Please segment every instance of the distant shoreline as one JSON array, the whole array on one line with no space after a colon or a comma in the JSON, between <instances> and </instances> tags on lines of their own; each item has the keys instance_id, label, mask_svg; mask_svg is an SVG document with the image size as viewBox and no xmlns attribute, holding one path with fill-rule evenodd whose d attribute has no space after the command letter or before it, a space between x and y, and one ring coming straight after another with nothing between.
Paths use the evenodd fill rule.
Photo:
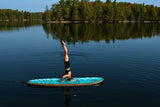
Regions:
<instances>
[{"instance_id":1,"label":"distant shoreline","mask_svg":"<svg viewBox=\"0 0 160 107\"><path fill-rule=\"evenodd\" d=\"M5 20L0 20L0 22L6 22L4 21L8 22L17 21L17 22L21 21L25 21L23 22L28 21L44 21L40 19L21 19L23 20L19 19L13 19L11 20L7 19Z\"/></svg>"},{"instance_id":2,"label":"distant shoreline","mask_svg":"<svg viewBox=\"0 0 160 107\"><path fill-rule=\"evenodd\" d=\"M7 19L8 20L0 20L0 22L6 22L4 21L9 22L15 21L13 22L18 21L16 22L25 21L23 22L28 21L41 21L45 24L83 24L98 23L155 23L160 24L160 21L155 20L157 21L131 21L127 20L121 21L115 20L117 21L44 21L40 19L25 19L21 20L15 19L11 20Z\"/></svg>"},{"instance_id":3,"label":"distant shoreline","mask_svg":"<svg viewBox=\"0 0 160 107\"><path fill-rule=\"evenodd\" d=\"M160 21L131 21L126 20L122 21L46 21L45 23L49 24L56 23L61 23L72 24L76 23L74 24L79 24L83 23L81 24L85 23L83 24L96 23L160 23Z\"/></svg>"}]
</instances>

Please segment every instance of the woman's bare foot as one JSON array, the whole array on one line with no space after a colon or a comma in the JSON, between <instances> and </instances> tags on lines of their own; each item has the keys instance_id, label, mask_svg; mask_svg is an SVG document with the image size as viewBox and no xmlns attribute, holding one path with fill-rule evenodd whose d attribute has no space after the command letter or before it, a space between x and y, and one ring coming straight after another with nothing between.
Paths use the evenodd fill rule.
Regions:
<instances>
[{"instance_id":1,"label":"woman's bare foot","mask_svg":"<svg viewBox=\"0 0 160 107\"><path fill-rule=\"evenodd\" d=\"M62 45L65 46L65 43L62 39Z\"/></svg>"}]
</instances>

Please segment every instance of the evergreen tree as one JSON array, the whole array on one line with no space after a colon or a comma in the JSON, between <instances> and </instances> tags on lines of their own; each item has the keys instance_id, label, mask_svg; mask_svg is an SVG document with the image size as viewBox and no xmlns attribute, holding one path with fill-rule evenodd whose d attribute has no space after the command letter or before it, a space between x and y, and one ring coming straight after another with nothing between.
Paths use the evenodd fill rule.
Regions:
<instances>
[{"instance_id":1,"label":"evergreen tree","mask_svg":"<svg viewBox=\"0 0 160 107\"><path fill-rule=\"evenodd\" d=\"M61 7L59 6L61 5L57 5L56 8L56 19L59 20L63 20L63 12Z\"/></svg>"},{"instance_id":2,"label":"evergreen tree","mask_svg":"<svg viewBox=\"0 0 160 107\"><path fill-rule=\"evenodd\" d=\"M150 9L150 14L152 18L151 20L157 20L157 13L153 5L152 5Z\"/></svg>"},{"instance_id":3,"label":"evergreen tree","mask_svg":"<svg viewBox=\"0 0 160 107\"><path fill-rule=\"evenodd\" d=\"M64 11L64 17L67 21L70 17L70 8L66 7Z\"/></svg>"},{"instance_id":4,"label":"evergreen tree","mask_svg":"<svg viewBox=\"0 0 160 107\"><path fill-rule=\"evenodd\" d=\"M106 3L111 3L111 0L106 0ZM117 0L115 0L115 1L116 1Z\"/></svg>"},{"instance_id":5,"label":"evergreen tree","mask_svg":"<svg viewBox=\"0 0 160 107\"><path fill-rule=\"evenodd\" d=\"M106 4L105 8L104 9L104 19L107 20L113 20L114 16L114 9L112 4L110 4L112 3L108 1Z\"/></svg>"},{"instance_id":6,"label":"evergreen tree","mask_svg":"<svg viewBox=\"0 0 160 107\"><path fill-rule=\"evenodd\" d=\"M79 16L78 5L78 0L73 0L73 3L71 11L71 20L79 20Z\"/></svg>"},{"instance_id":7,"label":"evergreen tree","mask_svg":"<svg viewBox=\"0 0 160 107\"><path fill-rule=\"evenodd\" d=\"M160 19L160 6L157 10L158 12L157 11L158 15L157 13L158 19L159 21Z\"/></svg>"},{"instance_id":8,"label":"evergreen tree","mask_svg":"<svg viewBox=\"0 0 160 107\"><path fill-rule=\"evenodd\" d=\"M81 2L79 8L80 12L79 12L82 20L88 20L89 18L89 14L88 1L86 0L81 0Z\"/></svg>"},{"instance_id":9,"label":"evergreen tree","mask_svg":"<svg viewBox=\"0 0 160 107\"><path fill-rule=\"evenodd\" d=\"M95 9L96 20L101 20L102 18L103 13L102 2L100 0L96 0L95 3L94 7Z\"/></svg>"},{"instance_id":10,"label":"evergreen tree","mask_svg":"<svg viewBox=\"0 0 160 107\"><path fill-rule=\"evenodd\" d=\"M48 10L48 6L46 6L46 9L43 15L43 20L48 21L52 20L51 19L51 13L49 9Z\"/></svg>"}]
</instances>

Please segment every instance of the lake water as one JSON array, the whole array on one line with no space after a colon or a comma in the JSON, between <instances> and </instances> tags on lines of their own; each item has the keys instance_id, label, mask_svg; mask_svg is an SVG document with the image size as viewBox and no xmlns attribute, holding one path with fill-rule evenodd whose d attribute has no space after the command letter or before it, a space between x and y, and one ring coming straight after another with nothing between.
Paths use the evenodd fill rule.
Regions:
<instances>
[{"instance_id":1,"label":"lake water","mask_svg":"<svg viewBox=\"0 0 160 107\"><path fill-rule=\"evenodd\" d=\"M13 106L18 107L63 107L67 106L74 107L144 107L160 107L160 24L49 24L47 25L36 22L28 22L18 23L14 22L10 23L6 22L0 22L0 97L0 107L9 107ZM29 79L62 77L61 76L64 71L64 52L60 40L65 40L69 51L69 55L71 63L71 68L73 77L102 77L105 79L103 84L86 87L79 87L63 89L64 88L46 88L30 87L25 84Z\"/></svg>"}]
</instances>

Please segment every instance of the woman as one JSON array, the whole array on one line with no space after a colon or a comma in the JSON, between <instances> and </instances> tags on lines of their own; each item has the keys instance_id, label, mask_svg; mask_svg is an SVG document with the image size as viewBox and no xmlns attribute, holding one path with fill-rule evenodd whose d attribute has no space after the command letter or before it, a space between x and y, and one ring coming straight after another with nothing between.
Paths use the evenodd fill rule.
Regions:
<instances>
[{"instance_id":1,"label":"woman","mask_svg":"<svg viewBox=\"0 0 160 107\"><path fill-rule=\"evenodd\" d=\"M61 82L64 83L63 79L67 77L69 79L67 80L72 80L71 72L70 68L70 64L69 60L68 51L66 45L62 39L62 44L64 48L65 55L64 56L65 70L65 75L62 76Z\"/></svg>"}]
</instances>

